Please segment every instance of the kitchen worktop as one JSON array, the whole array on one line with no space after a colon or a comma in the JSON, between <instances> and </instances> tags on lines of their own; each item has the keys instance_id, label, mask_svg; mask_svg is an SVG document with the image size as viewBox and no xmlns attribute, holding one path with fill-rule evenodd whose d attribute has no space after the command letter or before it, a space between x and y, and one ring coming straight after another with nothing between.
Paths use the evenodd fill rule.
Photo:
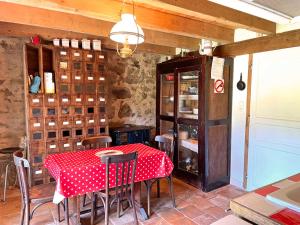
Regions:
<instances>
[{"instance_id":1,"label":"kitchen worktop","mask_svg":"<svg viewBox=\"0 0 300 225\"><path fill-rule=\"evenodd\" d=\"M250 221L260 225L277 225L281 224L286 225L300 225L300 213L269 201L266 197L269 194L283 188L288 187L296 182L300 182L300 173L280 181L253 191L234 199L230 203L230 207L233 213Z\"/></svg>"}]
</instances>

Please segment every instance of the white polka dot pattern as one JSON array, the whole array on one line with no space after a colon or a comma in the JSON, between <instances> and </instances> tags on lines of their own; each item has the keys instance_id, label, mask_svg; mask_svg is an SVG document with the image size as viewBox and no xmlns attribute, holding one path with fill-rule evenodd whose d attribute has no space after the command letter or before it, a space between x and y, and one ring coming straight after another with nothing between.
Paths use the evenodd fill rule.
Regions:
<instances>
[{"instance_id":1,"label":"white polka dot pattern","mask_svg":"<svg viewBox=\"0 0 300 225\"><path fill-rule=\"evenodd\" d=\"M119 150L126 154L131 152L138 151L138 157L136 170L135 182L161 177L168 176L172 171L174 166L171 161L165 153L154 148L141 144L130 144L120 146L105 148L90 150L49 155L45 160L44 166L48 169L50 174L54 177L57 182L56 191L67 198L70 197L104 189L105 181L105 165L100 162L100 158L95 155L96 152L104 150L111 150L109 149ZM113 179L115 172L115 168L111 168L110 172L113 176L110 180L110 186L115 186L115 180Z\"/></svg>"}]
</instances>

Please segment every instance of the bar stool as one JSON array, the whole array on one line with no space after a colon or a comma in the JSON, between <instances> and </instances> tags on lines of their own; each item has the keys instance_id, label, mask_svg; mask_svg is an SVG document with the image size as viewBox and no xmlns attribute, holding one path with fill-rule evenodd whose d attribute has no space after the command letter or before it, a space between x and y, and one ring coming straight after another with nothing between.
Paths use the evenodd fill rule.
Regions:
<instances>
[{"instance_id":1,"label":"bar stool","mask_svg":"<svg viewBox=\"0 0 300 225\"><path fill-rule=\"evenodd\" d=\"M7 147L9 148L4 148L0 149L0 157L1 177L3 176L3 172L5 171L4 175L3 194L2 198L1 200L5 202L6 200L6 194L8 183L8 174L10 170L8 169L12 168L15 169L14 163L13 160L13 152L18 151L22 151L25 149L18 147Z\"/></svg>"}]
</instances>

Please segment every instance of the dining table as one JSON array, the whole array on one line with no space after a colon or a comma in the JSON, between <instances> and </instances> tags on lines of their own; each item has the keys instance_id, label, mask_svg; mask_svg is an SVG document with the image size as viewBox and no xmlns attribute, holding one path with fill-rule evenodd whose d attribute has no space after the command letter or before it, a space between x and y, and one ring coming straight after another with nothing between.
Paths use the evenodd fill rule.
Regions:
<instances>
[{"instance_id":1,"label":"dining table","mask_svg":"<svg viewBox=\"0 0 300 225\"><path fill-rule=\"evenodd\" d=\"M136 203L140 210L141 215L144 219L148 219L149 217L146 212L141 201L141 182L152 179L166 177L171 174L174 167L171 160L166 153L155 148L142 144L129 144L125 145L87 150L52 154L47 156L44 162L44 167L47 168L50 174L56 180L56 187L54 195L53 202L57 204L67 198L76 197L76 224L80 224L80 196L89 193L104 190L105 186L105 167L97 153L101 151L112 150L117 150L125 154L133 152L137 152L138 156L137 160L136 171L134 180L135 184L135 197Z\"/></svg>"}]
</instances>

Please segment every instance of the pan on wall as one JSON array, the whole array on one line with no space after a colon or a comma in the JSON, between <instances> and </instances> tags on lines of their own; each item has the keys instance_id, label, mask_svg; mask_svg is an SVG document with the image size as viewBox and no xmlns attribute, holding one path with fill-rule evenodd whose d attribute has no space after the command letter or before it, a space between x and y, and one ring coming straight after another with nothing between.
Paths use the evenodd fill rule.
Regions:
<instances>
[{"instance_id":1,"label":"pan on wall","mask_svg":"<svg viewBox=\"0 0 300 225\"><path fill-rule=\"evenodd\" d=\"M246 88L246 84L242 79L242 72L240 75L240 79L237 83L237 89L242 91Z\"/></svg>"}]
</instances>

